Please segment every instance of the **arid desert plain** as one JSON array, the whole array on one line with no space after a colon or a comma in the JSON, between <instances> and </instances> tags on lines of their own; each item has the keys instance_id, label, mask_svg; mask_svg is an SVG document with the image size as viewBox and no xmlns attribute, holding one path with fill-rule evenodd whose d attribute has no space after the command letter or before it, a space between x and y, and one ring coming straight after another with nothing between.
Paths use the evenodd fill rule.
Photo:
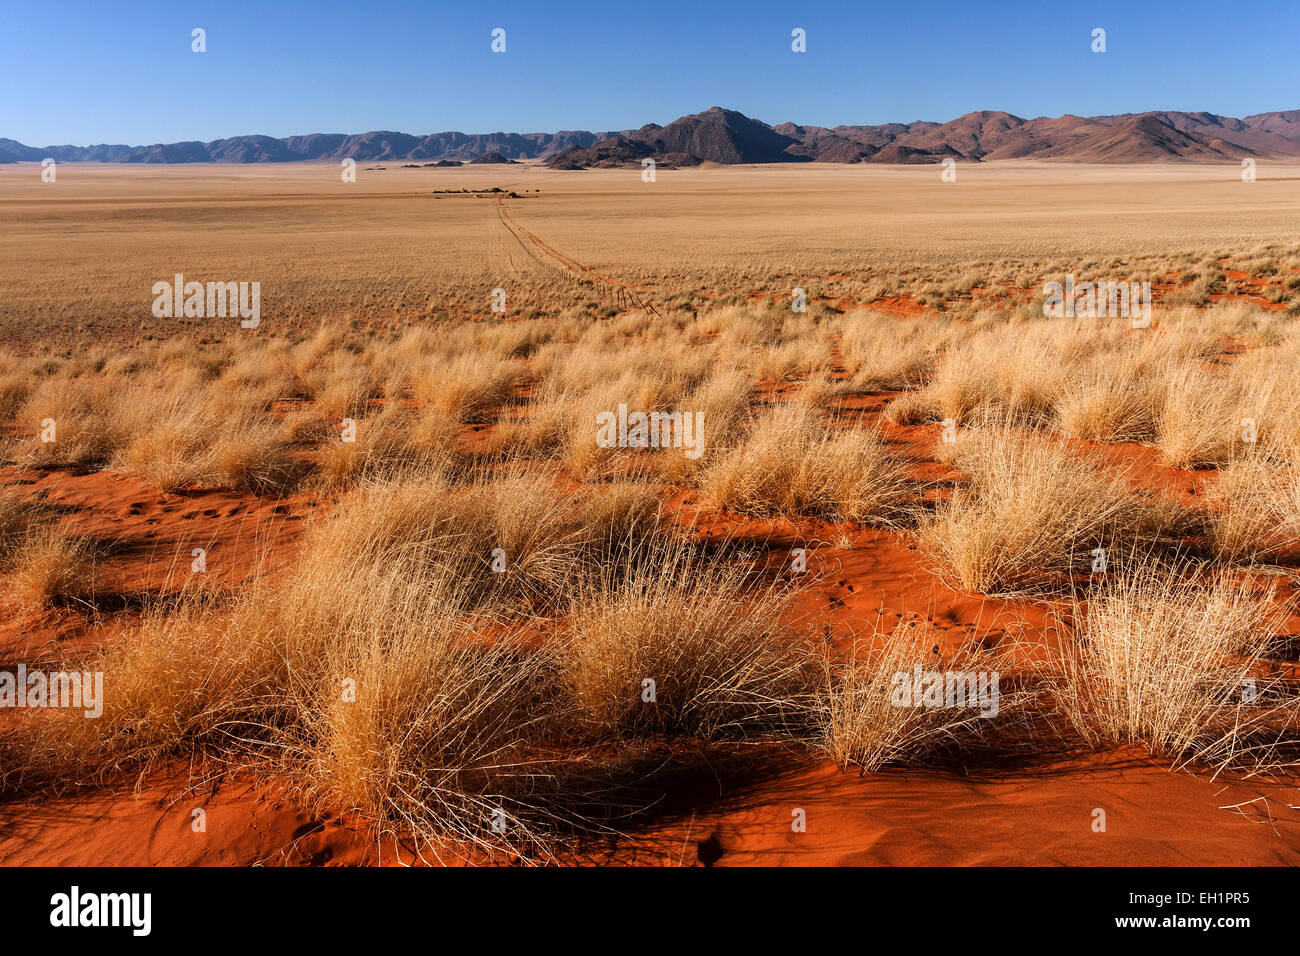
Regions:
<instances>
[{"instance_id":1,"label":"arid desert plain","mask_svg":"<svg viewBox=\"0 0 1300 956\"><path fill-rule=\"evenodd\" d=\"M0 864L130 864L1294 864L1300 861L1300 375L1300 167L1261 163L1253 182L1231 165L1077 165L1023 160L939 167L813 164L573 171L528 162L443 169L360 162L350 183L335 164L126 166L65 163L48 183L35 163L0 165L0 657L53 695L74 677L83 706L22 706L23 681L0 712Z\"/></svg>"}]
</instances>

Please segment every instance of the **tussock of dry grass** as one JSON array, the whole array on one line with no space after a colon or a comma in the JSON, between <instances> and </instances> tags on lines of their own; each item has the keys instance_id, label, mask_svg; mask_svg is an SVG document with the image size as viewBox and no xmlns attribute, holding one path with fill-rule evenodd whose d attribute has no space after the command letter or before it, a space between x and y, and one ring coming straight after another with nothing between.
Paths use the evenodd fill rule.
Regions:
<instances>
[{"instance_id":1,"label":"tussock of dry grass","mask_svg":"<svg viewBox=\"0 0 1300 956\"><path fill-rule=\"evenodd\" d=\"M309 528L304 551L312 557L304 572L324 577L353 565L405 563L424 576L446 574L465 582L464 596L478 608L523 602L523 606L545 606L555 602L592 561L610 559L633 538L654 539L659 533L658 500L648 489L612 484L582 494L562 490L549 476L518 474L456 486L437 476L363 485L344 498L334 513Z\"/></svg>"},{"instance_id":2,"label":"tussock of dry grass","mask_svg":"<svg viewBox=\"0 0 1300 956\"><path fill-rule=\"evenodd\" d=\"M263 421L247 421L233 424L210 443L207 452L207 478L211 483L225 487L242 488L259 493L283 493L293 488L308 470L303 463L291 457L288 443L277 425Z\"/></svg>"},{"instance_id":3,"label":"tussock of dry grass","mask_svg":"<svg viewBox=\"0 0 1300 956\"><path fill-rule=\"evenodd\" d=\"M1250 563L1279 558L1300 544L1300 476L1293 468L1281 467L1257 458L1239 460L1221 471L1206 495L1209 512L1207 525L1209 548L1216 559L1229 563Z\"/></svg>"},{"instance_id":4,"label":"tussock of dry grass","mask_svg":"<svg viewBox=\"0 0 1300 956\"><path fill-rule=\"evenodd\" d=\"M1112 560L1134 542L1167 541L1178 530L1189 530L1188 517L1174 504L1133 490L1123 471L1109 470L1045 441L1029 438L1009 429L970 430L955 443L955 464L969 476L920 528L921 540L966 589L986 593L1026 592L1061 586L1072 573L1090 570L1094 549L1105 549Z\"/></svg>"},{"instance_id":5,"label":"tussock of dry grass","mask_svg":"<svg viewBox=\"0 0 1300 956\"><path fill-rule=\"evenodd\" d=\"M31 529L10 557L11 569L8 576L9 589L19 603L30 607L41 608L53 603L87 597L93 592L95 551L84 539L69 534L53 526L47 525Z\"/></svg>"},{"instance_id":6,"label":"tussock of dry grass","mask_svg":"<svg viewBox=\"0 0 1300 956\"><path fill-rule=\"evenodd\" d=\"M487 848L540 840L543 834L532 832L548 814L534 805L535 792L551 787L549 768L532 753L546 724L555 721L542 659L505 635L486 643L457 618L457 601L439 607L440 594L430 597L403 588L400 602L364 628L345 631L329 646L318 684L308 686L296 702L300 724L295 730L304 774L318 800L350 808L434 845L448 839ZM492 829L498 818L506 829L499 834Z\"/></svg>"},{"instance_id":7,"label":"tussock of dry grass","mask_svg":"<svg viewBox=\"0 0 1300 956\"><path fill-rule=\"evenodd\" d=\"M36 502L11 489L2 489L0 493L0 570L8 570L12 565L12 561L34 530L49 518L48 509Z\"/></svg>"},{"instance_id":8,"label":"tussock of dry grass","mask_svg":"<svg viewBox=\"0 0 1300 956\"><path fill-rule=\"evenodd\" d=\"M1067 379L1056 402L1055 412L1061 431L1071 437L1112 442L1148 441L1154 438L1165 398L1160 377L1161 368L1153 365L1141 351L1123 351L1119 355L1107 354L1096 357Z\"/></svg>"},{"instance_id":9,"label":"tussock of dry grass","mask_svg":"<svg viewBox=\"0 0 1300 956\"><path fill-rule=\"evenodd\" d=\"M1229 461L1242 446L1240 435L1242 426L1234 397L1225 387L1225 383L1208 374L1189 367L1183 367L1170 376L1157 429L1156 442L1170 464L1176 467L1189 468L1223 464Z\"/></svg>"},{"instance_id":10,"label":"tussock of dry grass","mask_svg":"<svg viewBox=\"0 0 1300 956\"><path fill-rule=\"evenodd\" d=\"M42 502L30 499L11 489L0 490L0 573L4 573L8 591L20 606L39 610L55 602L67 601L88 596L93 591L96 551L86 540L70 534L55 524L53 511Z\"/></svg>"},{"instance_id":11,"label":"tussock of dry grass","mask_svg":"<svg viewBox=\"0 0 1300 956\"><path fill-rule=\"evenodd\" d=\"M852 428L837 429L823 422L816 413L802 406L780 406L753 421L745 440L702 475L701 493L712 506L757 514L792 514L819 515L857 523L892 524L907 520L912 493L903 467L888 451L882 438L874 431Z\"/></svg>"},{"instance_id":12,"label":"tussock of dry grass","mask_svg":"<svg viewBox=\"0 0 1300 956\"><path fill-rule=\"evenodd\" d=\"M147 613L130 641L63 669L104 674L101 716L86 720L81 710L53 709L23 726L18 737L8 739L12 759L0 772L0 785L4 790L45 792L99 782L123 771L145 772L158 761L180 756L223 751L231 741L232 720L253 715L259 693L256 668L249 665L257 650L232 631L228 637L212 626L195 605Z\"/></svg>"},{"instance_id":13,"label":"tussock of dry grass","mask_svg":"<svg viewBox=\"0 0 1300 956\"><path fill-rule=\"evenodd\" d=\"M401 562L393 565L359 564L314 575L312 584L342 589L332 615L283 600L308 596L304 582L247 596L230 609L195 601L147 616L134 639L89 665L105 673L104 713L98 720L83 720L78 712L53 711L24 745L25 768L12 769L5 784L12 788L40 779L47 768L61 768L70 783L126 769L141 771L167 758L205 753L239 763L277 766L316 800L355 810L424 841L507 847L533 842L532 829L548 824L548 811L528 801L528 794L550 775L546 762L528 754L539 738L536 726L554 721L555 706L544 701L551 683L541 680L542 659L505 633L485 642L462 612L467 600L447 576L436 580ZM512 827L502 836L491 831L494 810L507 812Z\"/></svg>"},{"instance_id":14,"label":"tussock of dry grass","mask_svg":"<svg viewBox=\"0 0 1300 956\"><path fill-rule=\"evenodd\" d=\"M819 723L818 746L843 767L856 766L869 773L887 765L920 763L940 752L952 753L985 743L996 723L1000 728L1021 718L1018 711L1027 701L1025 692L1008 692L1003 685L1010 662L1008 654L978 654L966 651L944 657L934 654L940 639L932 629L911 627L901 621L892 633L882 635L883 640L853 647L846 658L828 661L818 705ZM955 674L984 674L989 680L998 679L996 710L968 701L966 706L900 706L898 692L901 678L912 679L918 664L924 673Z\"/></svg>"},{"instance_id":15,"label":"tussock of dry grass","mask_svg":"<svg viewBox=\"0 0 1300 956\"><path fill-rule=\"evenodd\" d=\"M484 420L489 411L504 404L511 398L514 388L523 380L523 368L515 361L486 359L478 355L466 354L449 361L439 361L416 371L413 380L413 390L417 399L427 403L440 416L459 422L476 422Z\"/></svg>"},{"instance_id":16,"label":"tussock of dry grass","mask_svg":"<svg viewBox=\"0 0 1300 956\"><path fill-rule=\"evenodd\" d=\"M314 484L322 490L338 490L369 481L385 481L411 474L446 475L459 470L460 462L455 445L455 426L428 413L415 413L393 406L363 418L352 420L349 432L343 422L325 429L315 453Z\"/></svg>"},{"instance_id":17,"label":"tussock of dry grass","mask_svg":"<svg viewBox=\"0 0 1300 956\"><path fill-rule=\"evenodd\" d=\"M975 335L948 350L939 360L929 383L917 394L917 408L910 413L915 418L923 408L923 420L936 421L951 419L960 426L991 417L1023 425L1040 426L1048 423L1066 377L1060 357L1053 347L1055 340L1047 329L1037 327L1001 326Z\"/></svg>"},{"instance_id":18,"label":"tussock of dry grass","mask_svg":"<svg viewBox=\"0 0 1300 956\"><path fill-rule=\"evenodd\" d=\"M887 390L913 387L925 381L933 369L937 351L944 343L944 337L936 328L924 323L903 322L868 311L856 311L844 316L840 341L842 362L851 376L849 389L855 391Z\"/></svg>"},{"instance_id":19,"label":"tussock of dry grass","mask_svg":"<svg viewBox=\"0 0 1300 956\"><path fill-rule=\"evenodd\" d=\"M87 662L78 669L104 672L104 711L98 719L87 721L77 712L52 711L57 726L46 746L81 772L96 777L124 768L144 769L163 759L219 749L224 751L248 732L250 720L268 719L285 705L276 695L282 689L270 678L270 650L235 626L208 601L194 596L178 604L156 606L147 611L131 639Z\"/></svg>"},{"instance_id":20,"label":"tussock of dry grass","mask_svg":"<svg viewBox=\"0 0 1300 956\"><path fill-rule=\"evenodd\" d=\"M1164 566L1157 560L1133 556L1074 608L1075 638L1061 655L1058 704L1079 734L1094 745L1141 744L1181 765L1192 761L1213 766L1242 765L1264 768L1285 756L1278 748L1294 735L1298 698L1270 673L1268 653L1285 617L1268 593L1249 583L1222 576L1204 577L1197 568Z\"/></svg>"},{"instance_id":21,"label":"tussock of dry grass","mask_svg":"<svg viewBox=\"0 0 1300 956\"><path fill-rule=\"evenodd\" d=\"M20 409L18 419L25 433L32 436L23 440L14 457L20 462L37 466L100 466L107 463L128 437L124 421L114 398L111 383L51 377L36 387ZM42 440L51 434L47 429L52 422L53 441Z\"/></svg>"},{"instance_id":22,"label":"tussock of dry grass","mask_svg":"<svg viewBox=\"0 0 1300 956\"><path fill-rule=\"evenodd\" d=\"M673 546L637 560L625 576L606 573L574 593L565 642L558 661L584 731L603 736L670 733L710 739L793 732L805 722L814 681L810 653L788 621L790 595L778 588L760 588L742 568L712 563Z\"/></svg>"},{"instance_id":23,"label":"tussock of dry grass","mask_svg":"<svg viewBox=\"0 0 1300 956\"><path fill-rule=\"evenodd\" d=\"M367 410L371 398L376 397L379 389L375 371L361 361L337 361L319 370L320 382L308 386L308 390L315 395L317 408L325 414L334 417L359 417Z\"/></svg>"}]
</instances>

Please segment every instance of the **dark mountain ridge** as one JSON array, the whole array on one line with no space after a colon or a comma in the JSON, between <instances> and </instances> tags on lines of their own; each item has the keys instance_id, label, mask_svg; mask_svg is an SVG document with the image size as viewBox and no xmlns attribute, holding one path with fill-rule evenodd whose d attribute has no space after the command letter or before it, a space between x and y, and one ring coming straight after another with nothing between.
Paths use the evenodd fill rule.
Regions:
<instances>
[{"instance_id":1,"label":"dark mountain ridge","mask_svg":"<svg viewBox=\"0 0 1300 956\"><path fill-rule=\"evenodd\" d=\"M598 132L566 130L553 133L436 133L420 136L386 130L355 134L313 134L280 138L258 135L142 146L112 145L31 147L10 139L0 139L0 163L38 162L49 156L60 162L169 163L254 163L320 161L482 161L543 160L556 169L638 165L648 156L667 166L799 162L936 163L948 158L966 162L1026 158L1072 162L1237 162L1246 157L1300 159L1300 110L1276 111L1235 118L1204 112L1152 111L1145 113L1087 117L1070 115L1026 119L1001 111L974 111L944 123L922 122L825 128L785 122L774 127L731 110L715 107L662 125L649 124L636 130Z\"/></svg>"}]
</instances>

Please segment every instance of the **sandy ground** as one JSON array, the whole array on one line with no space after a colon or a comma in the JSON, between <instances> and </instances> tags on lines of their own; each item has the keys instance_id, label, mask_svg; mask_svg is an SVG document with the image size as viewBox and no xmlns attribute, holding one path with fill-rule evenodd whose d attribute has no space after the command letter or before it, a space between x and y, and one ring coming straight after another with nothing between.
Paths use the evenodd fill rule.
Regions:
<instances>
[{"instance_id":1,"label":"sandy ground","mask_svg":"<svg viewBox=\"0 0 1300 956\"><path fill-rule=\"evenodd\" d=\"M856 775L796 753L778 753L756 765L696 769L668 782L649 814L618 840L596 841L575 851L573 861L625 864L940 864L1231 865L1300 863L1300 793L1286 785L1175 772L1139 752L1065 755L1048 742L1031 762L1015 756L1000 764ZM201 784L187 785L185 767L57 799L0 804L0 864L322 865L411 862L411 849L338 810L319 817L276 783L194 767ZM272 565L293 556L302 521L320 506L309 494L281 501L225 491L165 494L133 475L21 471L9 468L0 477L45 492L71 526L113 540L103 571L108 614L71 607L2 617L0 651L9 661L73 658L119 638L137 606L128 597L174 588L196 542L209 549L209 570L225 584L236 585L253 571L252 555L263 552ZM1054 631L1050 604L989 598L948 587L907 536L881 530L848 531L813 519L757 519L700 510L692 494L678 492L668 499L681 522L693 525L699 538L743 540L767 546L773 566L782 565L795 545L812 546L809 570L817 581L802 597L802 608L824 618L837 641L847 641L871 622L911 621L934 628L940 642L1052 642ZM1201 477L1157 464L1151 449L1119 445L1111 453L1142 465L1142 481L1191 494ZM922 476L943 469L927 455L934 429L894 427L892 438ZM806 832L790 828L797 809L806 812ZM192 829L195 808L207 814L203 833ZM1105 832L1092 829L1104 810ZM851 399L878 408L881 400Z\"/></svg>"},{"instance_id":2,"label":"sandy ground","mask_svg":"<svg viewBox=\"0 0 1300 956\"><path fill-rule=\"evenodd\" d=\"M1300 863L1300 818L1294 788L1173 773L1138 754L1117 753L1058 761L1031 769L996 772L896 772L856 776L827 765L770 768L760 779L722 783L706 777L694 781L691 813L680 809L620 840L582 848L565 862L626 865L878 865L1293 866ZM127 786L27 805L4 806L0 863L11 866L372 865L416 862L410 847L359 822L305 811L288 795L238 778L192 792L181 777L161 775L137 790ZM792 831L796 810L804 810L806 831ZM203 810L202 832L196 832L196 810Z\"/></svg>"},{"instance_id":3,"label":"sandy ground","mask_svg":"<svg viewBox=\"0 0 1300 956\"><path fill-rule=\"evenodd\" d=\"M1236 167L1077 167L1000 163L960 168L958 184L941 184L936 169L832 166L661 171L655 184L641 184L637 171L554 172L535 165L444 170L367 169L347 186L331 166L183 167L60 167L57 184L41 184L38 166L0 167L0 285L5 291L3 322L17 347L71 352L105 340L169 334L148 312L151 282L181 270L193 278L266 278L269 334L321 317L302 305L320 288L330 310L414 315L445 288L509 280L564 299L566 269L508 228L494 199L435 195L437 189L499 185L526 192L508 207L519 223L586 265L662 294L686 275L773 262L790 271L814 264L824 275L862 263L1095 255L1300 237L1300 168L1261 168L1258 183L1242 184ZM1049 749L1035 763L854 775L794 753L741 772L719 768L689 775L625 838L580 849L579 861L633 864L1293 864L1300 861L1300 792L1282 785L1176 773L1136 752L1056 756ZM54 800L0 803L0 864L346 864L410 862L410 851L338 808L319 816L277 785L201 768L197 787L180 767ZM0 652L7 662L77 658L119 638L146 596L174 587L195 546L205 548L212 578L232 587L247 579L259 554L272 563L292 559L302 522L322 506L310 494L279 500L226 491L166 494L131 474L2 469L0 480L47 496L69 528L102 539L106 553L96 606L0 614ZM885 531L846 531L821 522L748 519L702 512L690 494L674 492L669 501L702 538L736 538L764 544L776 563L795 545L813 546L806 608L824 614L839 641L876 621L916 620L952 639L1052 641L1051 607L1043 604L994 600L950 588L906 536ZM1162 466L1141 446L1106 446L1106 453L1138 464L1140 479L1176 495L1197 495L1202 476ZM928 454L934 430L889 427L888 434L923 478L943 472ZM873 421L887 395L849 399ZM919 307L902 296L883 307L907 315ZM807 832L792 831L792 813L806 811ZM193 810L204 809L206 830L195 832Z\"/></svg>"},{"instance_id":4,"label":"sandy ground","mask_svg":"<svg viewBox=\"0 0 1300 956\"><path fill-rule=\"evenodd\" d=\"M447 194L446 190L499 188L518 192L507 208L517 222L588 266L646 288L660 300L683 290L750 292L757 286L788 295L791 280L857 274L867 267L903 274L924 266L957 271L971 262L1087 259L1186 252L1300 239L1300 166L1260 166L1256 183L1242 183L1237 166L1064 166L1020 161L959 166L957 183L941 183L938 168L822 165L665 170L651 183L641 183L639 170L553 171L534 163L445 169L359 168L356 183L344 183L333 165L175 166L64 165L55 183L42 183L36 164L0 166L0 324L11 347L164 337L179 330L216 337L232 334L230 322L157 320L150 313L152 283L179 273L197 281L260 281L265 333L276 334L316 325L323 316L381 324L445 315L488 315L491 289L507 288L512 310L542 309L552 314L600 295L510 230L491 196Z\"/></svg>"}]
</instances>

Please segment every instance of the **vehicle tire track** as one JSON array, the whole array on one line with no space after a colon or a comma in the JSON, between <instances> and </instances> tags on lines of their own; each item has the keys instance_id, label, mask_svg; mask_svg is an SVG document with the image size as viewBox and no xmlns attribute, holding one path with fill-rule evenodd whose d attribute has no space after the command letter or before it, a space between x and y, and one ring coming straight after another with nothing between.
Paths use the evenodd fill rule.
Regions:
<instances>
[{"instance_id":1,"label":"vehicle tire track","mask_svg":"<svg viewBox=\"0 0 1300 956\"><path fill-rule=\"evenodd\" d=\"M540 267L545 268L548 264L545 260L508 225L502 217L501 219L502 225L511 238L517 243L524 253Z\"/></svg>"},{"instance_id":2,"label":"vehicle tire track","mask_svg":"<svg viewBox=\"0 0 1300 956\"><path fill-rule=\"evenodd\" d=\"M503 197L497 197L497 207L501 221L523 246L524 237L536 249L553 259L577 277L591 281L613 292L620 305L639 308L659 317L660 313L648 296L643 297L641 293L648 292L645 288L631 285L598 272L586 264L561 252L534 233L524 227L506 211Z\"/></svg>"}]
</instances>

